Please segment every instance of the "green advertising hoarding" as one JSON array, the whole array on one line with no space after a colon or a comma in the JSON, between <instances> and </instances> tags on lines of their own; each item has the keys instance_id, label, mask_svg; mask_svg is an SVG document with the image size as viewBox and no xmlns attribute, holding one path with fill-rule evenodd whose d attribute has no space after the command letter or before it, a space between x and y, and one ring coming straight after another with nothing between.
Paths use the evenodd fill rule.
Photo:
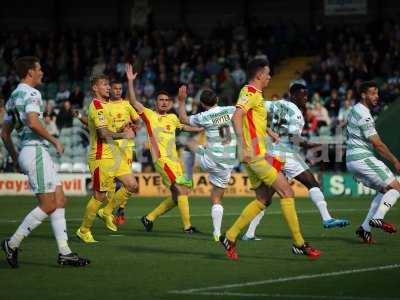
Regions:
<instances>
[{"instance_id":1,"label":"green advertising hoarding","mask_svg":"<svg viewBox=\"0 0 400 300\"><path fill-rule=\"evenodd\" d=\"M324 194L329 197L330 196L337 196L344 195L355 196L372 195L376 194L375 190L371 189L356 181L351 174L343 173L339 174L335 173L329 174L322 174L322 182Z\"/></svg>"}]
</instances>

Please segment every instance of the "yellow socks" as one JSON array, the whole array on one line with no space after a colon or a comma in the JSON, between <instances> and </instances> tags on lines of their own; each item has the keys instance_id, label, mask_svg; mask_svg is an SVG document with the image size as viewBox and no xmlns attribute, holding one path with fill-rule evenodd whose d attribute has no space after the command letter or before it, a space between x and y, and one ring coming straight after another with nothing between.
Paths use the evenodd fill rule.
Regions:
<instances>
[{"instance_id":1,"label":"yellow socks","mask_svg":"<svg viewBox=\"0 0 400 300\"><path fill-rule=\"evenodd\" d=\"M280 200L282 212L287 223L293 239L295 246L299 247L303 245L304 245L304 240L300 231L300 227L295 207L294 198L284 198Z\"/></svg>"},{"instance_id":2,"label":"yellow socks","mask_svg":"<svg viewBox=\"0 0 400 300\"><path fill-rule=\"evenodd\" d=\"M170 210L171 209L176 206L176 203L171 199L173 198L169 197L164 200L164 201L160 203L158 207L157 207L150 213L146 216L147 219L151 221L153 221Z\"/></svg>"},{"instance_id":3,"label":"yellow socks","mask_svg":"<svg viewBox=\"0 0 400 300\"><path fill-rule=\"evenodd\" d=\"M131 197L132 193L130 193L123 185L115 194L116 201L116 205L117 207L121 207L125 208L126 205L129 198Z\"/></svg>"},{"instance_id":4,"label":"yellow socks","mask_svg":"<svg viewBox=\"0 0 400 300\"><path fill-rule=\"evenodd\" d=\"M240 233L260 212L266 208L266 206L261 202L257 200L254 200L246 206L239 217L235 222L231 228L226 232L226 236L229 240L234 242Z\"/></svg>"},{"instance_id":5,"label":"yellow socks","mask_svg":"<svg viewBox=\"0 0 400 300\"><path fill-rule=\"evenodd\" d=\"M108 200L107 204L103 209L103 211L104 215L109 216L113 213L113 211L117 204L116 193L110 193L107 195Z\"/></svg>"},{"instance_id":6,"label":"yellow socks","mask_svg":"<svg viewBox=\"0 0 400 300\"><path fill-rule=\"evenodd\" d=\"M87 233L91 228L93 224L93 222L96 217L97 212L102 204L102 202L97 200L92 196L89 201L87 205L83 220L80 229L81 233Z\"/></svg>"},{"instance_id":7,"label":"yellow socks","mask_svg":"<svg viewBox=\"0 0 400 300\"><path fill-rule=\"evenodd\" d=\"M103 210L105 215L111 215L114 209L118 207L125 207L128 199L131 195L123 185L117 192L113 193L112 197L109 197L112 199L109 199L108 203Z\"/></svg>"},{"instance_id":8,"label":"yellow socks","mask_svg":"<svg viewBox=\"0 0 400 300\"><path fill-rule=\"evenodd\" d=\"M189 210L189 206L188 197L187 195L181 195L177 197L177 202L179 210L181 215L181 219L185 230L190 228L191 226Z\"/></svg>"}]
</instances>

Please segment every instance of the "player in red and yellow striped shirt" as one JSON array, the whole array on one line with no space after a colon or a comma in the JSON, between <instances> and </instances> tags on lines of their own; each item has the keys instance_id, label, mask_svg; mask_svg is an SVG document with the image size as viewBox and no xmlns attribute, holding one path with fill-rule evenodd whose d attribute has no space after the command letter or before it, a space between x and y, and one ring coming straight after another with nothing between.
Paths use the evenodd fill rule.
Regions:
<instances>
[{"instance_id":1,"label":"player in red and yellow striped shirt","mask_svg":"<svg viewBox=\"0 0 400 300\"><path fill-rule=\"evenodd\" d=\"M135 135L131 128L127 128L122 132L115 126L108 100L110 91L110 85L107 77L103 75L94 77L91 81L91 88L94 95L94 98L88 109L88 124L90 136L90 149L88 157L89 168L92 175L93 191L93 195L87 205L82 224L76 233L81 240L87 243L91 243L96 242L92 236L91 229L93 222L100 207L103 203L107 203L107 192L115 192L115 178L119 179L130 193L137 191L137 183L126 160L122 159L115 141L124 139L126 140L133 139Z\"/></svg>"},{"instance_id":2,"label":"player in red and yellow striped shirt","mask_svg":"<svg viewBox=\"0 0 400 300\"><path fill-rule=\"evenodd\" d=\"M161 92L157 95L155 111L145 108L141 103L136 100L133 84L137 74L134 74L131 65L127 65L126 75L127 73L130 102L139 114L146 125L153 161L157 171L162 177L164 185L171 190L171 197L166 198L161 204L148 214L141 219L146 231L152 231L153 223L157 218L176 206L178 206L181 215L184 231L187 233L193 233L197 232L190 222L188 195L192 182L185 179L176 149L176 144L175 133L176 129L194 132L201 132L202 128L195 128L181 124L177 116L168 112L172 109L172 100L166 92Z\"/></svg>"},{"instance_id":3,"label":"player in red and yellow striped shirt","mask_svg":"<svg viewBox=\"0 0 400 300\"><path fill-rule=\"evenodd\" d=\"M236 240L242 229L248 225L253 219L271 203L271 188L277 192L281 198L281 205L284 216L287 222L293 238L294 244L292 249L295 254L303 254L314 257L318 257L320 255L319 251L308 246L301 235L300 228L294 203L294 193L285 177L274 168L267 160L267 147L266 143L267 127L267 113L265 108L262 90L267 87L271 78L269 64L267 60L261 59L254 59L248 63L248 72L249 84L243 87L240 93L235 112L232 118L238 141L238 150L240 158L243 163L248 174L251 185L256 194L256 200L252 201L243 211L231 228L226 232L226 236L220 236L220 242L224 247L229 258L234 260L238 259L235 246Z\"/></svg>"}]
</instances>

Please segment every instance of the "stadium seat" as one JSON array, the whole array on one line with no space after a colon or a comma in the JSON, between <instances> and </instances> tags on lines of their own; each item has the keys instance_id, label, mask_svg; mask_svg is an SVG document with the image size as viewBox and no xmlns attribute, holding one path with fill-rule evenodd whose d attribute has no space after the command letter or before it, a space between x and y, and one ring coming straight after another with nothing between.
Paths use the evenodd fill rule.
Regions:
<instances>
[{"instance_id":1,"label":"stadium seat","mask_svg":"<svg viewBox=\"0 0 400 300\"><path fill-rule=\"evenodd\" d=\"M87 171L87 164L84 162L74 162L72 166L72 172L79 173L83 173Z\"/></svg>"}]
</instances>

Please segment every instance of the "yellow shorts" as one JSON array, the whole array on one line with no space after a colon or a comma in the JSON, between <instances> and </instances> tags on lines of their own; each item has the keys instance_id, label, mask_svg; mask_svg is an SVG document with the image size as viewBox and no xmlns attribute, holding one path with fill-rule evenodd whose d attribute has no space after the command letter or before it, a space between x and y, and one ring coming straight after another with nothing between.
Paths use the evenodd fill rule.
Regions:
<instances>
[{"instance_id":1,"label":"yellow shorts","mask_svg":"<svg viewBox=\"0 0 400 300\"><path fill-rule=\"evenodd\" d=\"M162 157L156 161L155 166L156 171L161 175L163 183L165 187L170 188L175 182L176 184L177 179L183 178L183 173L182 168L179 162L171 160L171 159L164 157Z\"/></svg>"},{"instance_id":2,"label":"yellow shorts","mask_svg":"<svg viewBox=\"0 0 400 300\"><path fill-rule=\"evenodd\" d=\"M258 188L262 183L269 187L275 182L278 176L278 171L263 157L259 157L254 160L248 163L244 164L245 168L250 180L251 188L254 189Z\"/></svg>"},{"instance_id":3,"label":"yellow shorts","mask_svg":"<svg viewBox=\"0 0 400 300\"><path fill-rule=\"evenodd\" d=\"M113 159L102 159L98 160L89 160L88 163L92 178L93 191L106 192L104 191L111 192L115 192L115 177L116 165Z\"/></svg>"}]
</instances>

